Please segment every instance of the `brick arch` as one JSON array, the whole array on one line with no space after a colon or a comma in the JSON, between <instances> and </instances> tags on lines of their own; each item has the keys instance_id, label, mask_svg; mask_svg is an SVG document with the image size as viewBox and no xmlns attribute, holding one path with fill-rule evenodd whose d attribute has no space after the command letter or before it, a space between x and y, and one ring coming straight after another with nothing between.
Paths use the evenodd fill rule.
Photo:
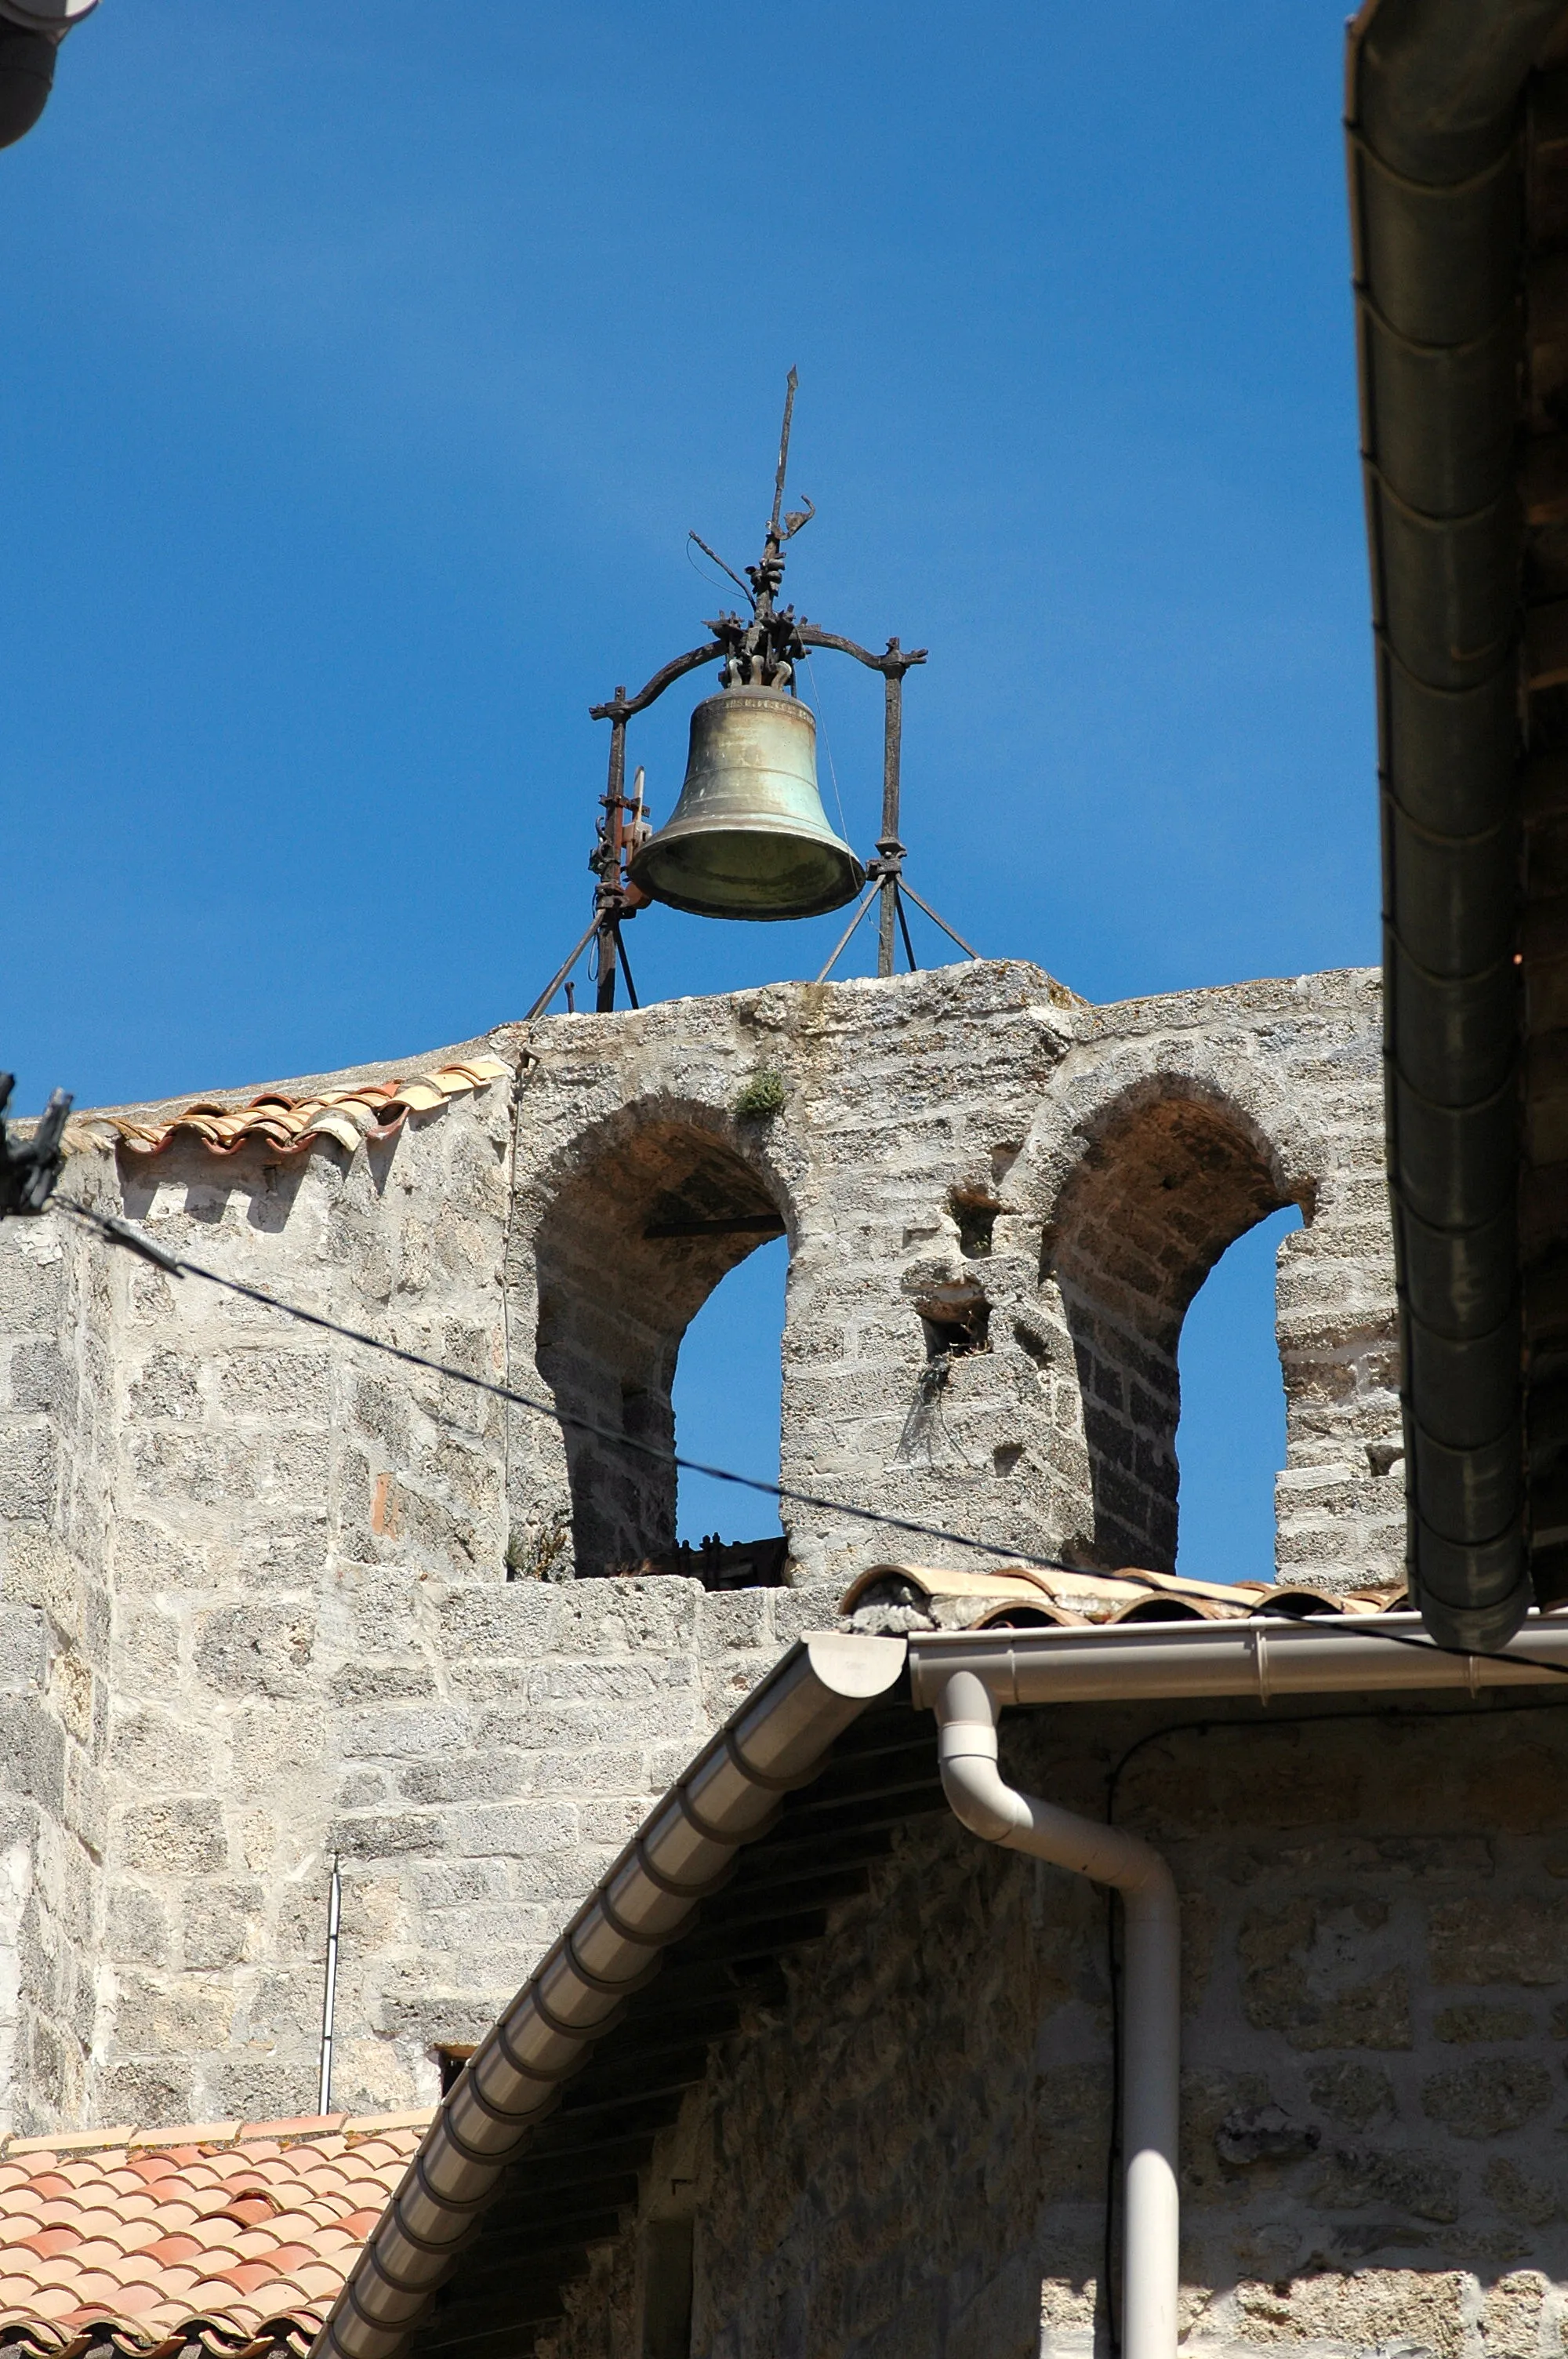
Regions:
<instances>
[{"instance_id":1,"label":"brick arch","mask_svg":"<svg viewBox=\"0 0 1568 2359\"><path fill-rule=\"evenodd\" d=\"M679 1347L688 1324L719 1281L771 1234L788 1234L780 1188L697 1112L632 1110L581 1146L565 1169L538 1225L535 1248L538 1310L535 1364L561 1409L601 1428L668 1449L675 1439L672 1391ZM676 1540L676 1484L675 1468L568 1426L563 1429L578 1575L610 1573L670 1551Z\"/></svg>"},{"instance_id":2,"label":"brick arch","mask_svg":"<svg viewBox=\"0 0 1568 2359\"><path fill-rule=\"evenodd\" d=\"M1185 1080L1162 1076L1133 1086L1099 1114L1060 1190L1043 1238L1042 1277L1058 1288L1080 1383L1093 1510L1092 1550L1101 1562L1174 1570L1178 1527L1178 1473L1175 1440L1181 1408L1177 1353L1184 1319L1194 1296L1223 1253L1259 1221L1295 1201L1311 1218L1311 1195L1289 1182L1277 1151L1235 1102Z\"/></svg>"}]
</instances>

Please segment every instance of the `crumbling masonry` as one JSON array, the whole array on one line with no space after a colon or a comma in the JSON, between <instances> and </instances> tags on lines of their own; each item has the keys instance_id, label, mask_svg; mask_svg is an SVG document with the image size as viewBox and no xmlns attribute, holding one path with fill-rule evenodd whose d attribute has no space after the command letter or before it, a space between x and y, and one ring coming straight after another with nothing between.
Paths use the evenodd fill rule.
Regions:
<instances>
[{"instance_id":1,"label":"crumbling masonry","mask_svg":"<svg viewBox=\"0 0 1568 2359\"><path fill-rule=\"evenodd\" d=\"M821 1510L788 1510L789 1585L722 1596L640 1567L673 1543L675 1485L667 1470L147 1266L55 1215L0 1232L0 1470L7 1787L0 1840L0 2022L17 2127L292 2114L313 2102L325 1874L337 1848L346 1880L337 2099L357 2108L408 2103L436 2089L438 2044L472 2040L694 1745L795 1632L829 1618L851 1573L911 1544ZM126 1212L182 1253L445 1361L541 1393L611 1432L667 1441L680 1336L715 1283L776 1223L790 1239L782 1455L786 1484L1019 1550L1168 1568L1176 1543L1176 1344L1186 1303L1225 1246L1271 1208L1298 1203L1306 1224L1281 1247L1279 1301L1290 1454L1278 1485L1280 1575L1326 1588L1398 1578L1403 1536L1374 975L1351 972L1091 1008L1030 965L1000 962L823 988L794 986L501 1029L481 1044L513 1076L409 1118L395 1137L284 1156L262 1141L222 1158L180 1133L154 1158L116 1151L106 1122L89 1124L61 1192ZM774 1113L736 1110L771 1075L784 1093Z\"/></svg>"}]
</instances>

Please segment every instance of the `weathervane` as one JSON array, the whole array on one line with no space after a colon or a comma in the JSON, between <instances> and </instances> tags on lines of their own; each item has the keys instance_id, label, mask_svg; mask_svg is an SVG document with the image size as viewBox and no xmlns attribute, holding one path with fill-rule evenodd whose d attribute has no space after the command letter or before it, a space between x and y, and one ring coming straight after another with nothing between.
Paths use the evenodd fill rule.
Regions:
<instances>
[{"instance_id":1,"label":"weathervane","mask_svg":"<svg viewBox=\"0 0 1568 2359\"><path fill-rule=\"evenodd\" d=\"M564 986L583 952L593 941L597 1011L612 1011L619 968L633 1006L639 1005L622 937L622 925L654 901L702 916L775 921L825 913L867 891L817 979L825 981L873 901L881 897L878 976L893 973L896 928L913 970L916 964L903 902L909 898L972 959L979 955L908 885L900 834L902 693L904 673L926 660L926 649L903 650L894 636L880 656L779 604L787 544L815 516L813 503L785 513L784 501L797 372L789 373L773 503L762 556L741 579L694 530L688 537L742 592L749 612L723 612L707 625L712 639L669 662L633 698L621 687L589 716L611 722L608 780L590 865L598 879L589 927L524 1019L539 1016ZM882 816L876 858L863 865L827 820L816 782L816 716L796 692L796 667L813 647L840 651L883 676L885 702ZM641 768L628 798L625 786L625 725L686 674L714 660L720 664L720 689L692 713L687 769L676 807L666 825L654 832L644 808Z\"/></svg>"}]
</instances>

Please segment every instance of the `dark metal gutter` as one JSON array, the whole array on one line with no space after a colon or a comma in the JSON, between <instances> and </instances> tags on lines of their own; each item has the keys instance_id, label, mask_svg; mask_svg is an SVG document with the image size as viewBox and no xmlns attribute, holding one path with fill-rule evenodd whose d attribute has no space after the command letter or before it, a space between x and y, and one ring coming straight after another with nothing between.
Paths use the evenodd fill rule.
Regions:
<instances>
[{"instance_id":1,"label":"dark metal gutter","mask_svg":"<svg viewBox=\"0 0 1568 2359\"><path fill-rule=\"evenodd\" d=\"M587 2262L579 2246L612 2231L619 2178L598 2171L583 2184L587 2209L572 2212L569 2173L586 2141L602 2164L618 2140L644 2155L637 2139L675 2114L683 2090L703 2077L708 2039L732 2021L733 1990L715 1969L782 1952L824 1930L823 1911L874 1818L880 1764L874 1756L838 1800L845 1829L811 1825L808 1860L773 1857L754 1889L739 1872L746 1847L765 1843L789 1796L820 1778L836 1742L901 1678L906 1656L903 1639L827 1633L799 1640L705 1747L652 1813L479 2046L445 2099L402 2183L360 2256L314 2345L316 2359L397 2359L462 2251L472 2245L509 2170L530 2155L568 2195L564 2213L546 2222L535 2201L525 2208L536 2236L526 2254L502 2245L474 2261L481 2303L494 2292L514 2343L518 2323L548 2313L561 2282ZM678 1996L636 2019L637 1995L675 1948L685 1962L686 2015ZM593 2051L610 2040L631 2081L594 2087ZM471 2325L449 2321L430 2348L475 2339ZM834 1856L833 1832L848 1834L851 1852ZM691 1930L705 1901L716 1918ZM552 2121L567 2133L546 2147ZM908 1768L893 1777L903 1802ZM933 1763L925 1775L940 1804Z\"/></svg>"},{"instance_id":2,"label":"dark metal gutter","mask_svg":"<svg viewBox=\"0 0 1568 2359\"><path fill-rule=\"evenodd\" d=\"M1507 1641L1529 1606L1519 1266L1521 599L1522 518L1517 485L1524 206L1521 125L1525 81L1563 15L1563 0L1368 0L1349 29L1346 113L1365 478L1377 656L1383 851L1389 1158L1402 1331L1411 1587L1428 1629L1444 1643L1484 1649Z\"/></svg>"}]
</instances>

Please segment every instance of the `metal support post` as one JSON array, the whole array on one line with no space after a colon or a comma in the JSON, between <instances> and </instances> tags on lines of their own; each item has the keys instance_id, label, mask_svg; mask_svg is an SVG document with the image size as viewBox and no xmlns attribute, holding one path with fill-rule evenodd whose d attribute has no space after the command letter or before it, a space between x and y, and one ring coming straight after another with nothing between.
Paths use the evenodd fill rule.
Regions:
<instances>
[{"instance_id":1,"label":"metal support post","mask_svg":"<svg viewBox=\"0 0 1568 2359\"><path fill-rule=\"evenodd\" d=\"M890 667L884 673L885 702L884 765L881 832L879 842L881 894L879 928L878 974L881 979L893 975L899 872L904 849L899 838L901 793L902 701L903 672Z\"/></svg>"}]
</instances>

